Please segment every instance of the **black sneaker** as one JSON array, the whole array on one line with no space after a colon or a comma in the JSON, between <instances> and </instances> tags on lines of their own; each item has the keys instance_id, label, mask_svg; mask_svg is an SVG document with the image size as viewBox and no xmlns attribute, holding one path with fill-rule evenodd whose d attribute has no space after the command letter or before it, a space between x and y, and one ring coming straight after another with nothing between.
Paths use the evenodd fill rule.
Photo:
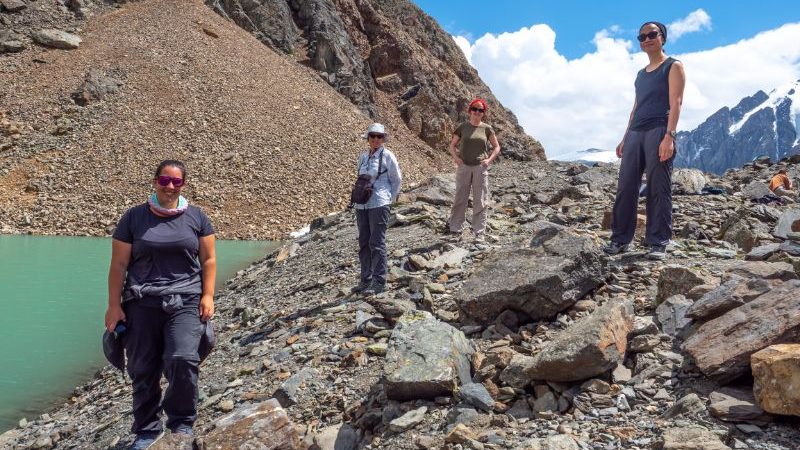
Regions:
<instances>
[{"instance_id":1,"label":"black sneaker","mask_svg":"<svg viewBox=\"0 0 800 450\"><path fill-rule=\"evenodd\" d=\"M372 283L369 287L362 291L362 294L367 296L376 295L385 291L385 285L383 284Z\"/></svg>"},{"instance_id":2,"label":"black sneaker","mask_svg":"<svg viewBox=\"0 0 800 450\"><path fill-rule=\"evenodd\" d=\"M354 293L362 292L370 287L371 282L367 281L366 282L362 281L355 286L351 289L351 292Z\"/></svg>"},{"instance_id":3,"label":"black sneaker","mask_svg":"<svg viewBox=\"0 0 800 450\"><path fill-rule=\"evenodd\" d=\"M627 252L629 248L629 244L623 244L611 241L609 244L605 245L602 249L605 253L611 255L615 255Z\"/></svg>"},{"instance_id":4,"label":"black sneaker","mask_svg":"<svg viewBox=\"0 0 800 450\"><path fill-rule=\"evenodd\" d=\"M651 245L648 250L646 257L651 260L655 260L659 261L665 259L667 255L666 246L658 245Z\"/></svg>"},{"instance_id":5,"label":"black sneaker","mask_svg":"<svg viewBox=\"0 0 800 450\"><path fill-rule=\"evenodd\" d=\"M130 448L130 450L146 450L153 446L160 438L164 436L164 431L153 431L151 432L141 432L137 434L135 439L133 443Z\"/></svg>"}]
</instances>

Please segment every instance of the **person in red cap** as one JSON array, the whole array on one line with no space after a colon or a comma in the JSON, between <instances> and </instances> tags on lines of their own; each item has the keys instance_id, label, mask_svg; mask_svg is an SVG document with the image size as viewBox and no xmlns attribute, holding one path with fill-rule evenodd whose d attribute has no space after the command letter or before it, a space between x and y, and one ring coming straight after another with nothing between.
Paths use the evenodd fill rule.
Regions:
<instances>
[{"instance_id":1,"label":"person in red cap","mask_svg":"<svg viewBox=\"0 0 800 450\"><path fill-rule=\"evenodd\" d=\"M473 198L473 211L472 228L477 240L482 240L486 222L487 207L490 200L489 187L489 167L500 154L500 146L492 126L483 122L488 109L485 100L477 98L468 103L468 121L462 123L454 130L449 149L451 155L456 166L456 189L454 202L449 221L449 232L460 235L464 224L469 196L471 190Z\"/></svg>"}]
</instances>

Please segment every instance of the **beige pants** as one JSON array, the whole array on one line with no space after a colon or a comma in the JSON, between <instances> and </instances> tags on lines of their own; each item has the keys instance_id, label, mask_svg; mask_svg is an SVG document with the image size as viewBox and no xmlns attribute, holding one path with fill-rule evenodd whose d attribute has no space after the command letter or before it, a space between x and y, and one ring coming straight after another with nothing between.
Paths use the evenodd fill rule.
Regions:
<instances>
[{"instance_id":1,"label":"beige pants","mask_svg":"<svg viewBox=\"0 0 800 450\"><path fill-rule=\"evenodd\" d=\"M469 196L471 190L473 199L473 211L472 228L476 235L483 233L486 223L487 208L490 200L488 177L488 168L480 164L473 166L462 164L456 169L456 189L454 202L449 221L450 230L457 233L461 232L465 219Z\"/></svg>"}]
</instances>

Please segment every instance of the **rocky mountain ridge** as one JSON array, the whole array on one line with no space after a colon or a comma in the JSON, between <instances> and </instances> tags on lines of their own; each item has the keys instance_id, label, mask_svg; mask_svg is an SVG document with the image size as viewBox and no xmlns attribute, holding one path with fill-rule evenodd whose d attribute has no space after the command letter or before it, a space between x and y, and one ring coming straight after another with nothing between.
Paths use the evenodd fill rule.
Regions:
<instances>
[{"instance_id":1,"label":"rocky mountain ridge","mask_svg":"<svg viewBox=\"0 0 800 450\"><path fill-rule=\"evenodd\" d=\"M736 168L761 156L767 156L777 160L789 155L800 153L800 80L774 89L769 95L762 91L743 99L733 108L723 107L691 132L679 132L677 140L678 151L675 161L675 166L697 168L707 172L719 174L730 168Z\"/></svg>"},{"instance_id":2,"label":"rocky mountain ridge","mask_svg":"<svg viewBox=\"0 0 800 450\"><path fill-rule=\"evenodd\" d=\"M452 174L439 175L404 193L392 211L388 239L390 269L387 292L370 298L349 293L357 281L356 232L352 213L346 211L314 220L310 233L291 242L230 280L217 300L218 347L201 368L200 407L195 440L169 434L155 449L223 448L324 449L538 449L597 450L613 448L682 450L711 449L792 450L800 440L795 380L790 377L800 366L800 316L795 299L800 289L799 209L779 203L764 204L758 190L778 167L787 167L796 176L799 161L757 162L720 178L679 168L677 192L698 192L705 184L723 190L719 195L675 194L675 241L665 262L648 261L639 249L608 259L598 247L609 235L607 219L612 204L617 170L614 166L535 162L493 166L492 206L486 242L475 242L467 232L456 240L441 234L455 190ZM73 392L61 407L39 417L21 420L19 427L0 435L0 446L15 448L124 448L130 441L130 383L108 367ZM637 237L644 233L641 217Z\"/></svg>"},{"instance_id":3,"label":"rocky mountain ridge","mask_svg":"<svg viewBox=\"0 0 800 450\"><path fill-rule=\"evenodd\" d=\"M438 152L446 149L455 125L466 119L466 106L473 97L486 98L490 109L488 120L496 129L505 155L517 159L546 159L540 143L524 133L513 113L501 105L468 62L452 38L430 17L408 0L205 0L214 10L251 32L260 40L277 51L284 52L317 71L322 78L370 116L380 120L390 112L396 111L410 130Z\"/></svg>"}]
</instances>

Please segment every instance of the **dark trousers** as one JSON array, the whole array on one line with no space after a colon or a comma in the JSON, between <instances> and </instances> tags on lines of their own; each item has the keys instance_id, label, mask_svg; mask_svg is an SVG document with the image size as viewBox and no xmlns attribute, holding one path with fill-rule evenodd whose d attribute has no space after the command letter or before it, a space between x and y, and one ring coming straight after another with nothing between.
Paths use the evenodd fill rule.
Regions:
<instances>
[{"instance_id":1,"label":"dark trousers","mask_svg":"<svg viewBox=\"0 0 800 450\"><path fill-rule=\"evenodd\" d=\"M362 283L372 283L378 285L384 285L386 281L387 263L386 232L390 213L388 206L356 210L356 219L358 230L359 256L361 272L360 277Z\"/></svg>"},{"instance_id":2,"label":"dark trousers","mask_svg":"<svg viewBox=\"0 0 800 450\"><path fill-rule=\"evenodd\" d=\"M629 131L624 141L622 159L619 174L618 185L612 217L612 241L626 245L633 240L636 226L639 194L643 173L647 173L646 202L646 233L645 240L648 245L667 245L672 235L672 209L671 178L674 156L665 162L659 160L658 147L666 132L666 126L643 131Z\"/></svg>"},{"instance_id":3,"label":"dark trousers","mask_svg":"<svg viewBox=\"0 0 800 450\"><path fill-rule=\"evenodd\" d=\"M199 316L199 296L185 296L183 305L172 310L163 308L160 299L152 297L128 301L124 305L128 329L125 346L128 363L128 373L132 379L134 420L131 432L162 431L162 424L160 419L162 408L167 416L167 427L173 429L179 425L192 426L197 417L199 357L198 347L204 328ZM162 373L169 382L162 401L160 382Z\"/></svg>"}]
</instances>

